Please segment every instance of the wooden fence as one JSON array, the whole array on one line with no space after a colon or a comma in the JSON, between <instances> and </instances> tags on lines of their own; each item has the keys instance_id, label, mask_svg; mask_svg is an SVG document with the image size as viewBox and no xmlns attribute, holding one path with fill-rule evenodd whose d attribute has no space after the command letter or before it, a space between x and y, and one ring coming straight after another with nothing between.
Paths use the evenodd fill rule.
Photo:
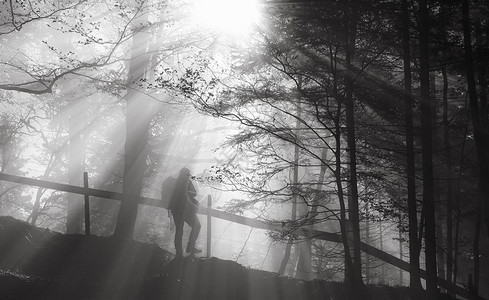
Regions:
<instances>
[{"instance_id":1,"label":"wooden fence","mask_svg":"<svg viewBox=\"0 0 489 300\"><path fill-rule=\"evenodd\" d=\"M87 172L84 172L84 187L75 186L18 176L0 173L0 180L45 188L77 194L84 195L85 205L85 230L86 234L90 234L89 201L89 196L122 201L125 196L121 193L89 188ZM213 217L248 226L254 228L280 232L289 229L280 222L269 222L232 214L211 208L212 199L209 194L207 201L208 207L199 206L198 214L206 215L208 224L207 231L207 255L210 255L211 243L211 218ZM366 253L403 270L409 272L409 263L372 246L362 242L361 245L361 250ZM300 236L337 243L342 243L340 234L310 229L301 228L293 232ZM476 297L468 290L453 284L442 278L438 278L438 286L445 289L450 292L461 296L468 299L483 299L482 297ZM139 204L165 208L168 209L168 203L158 199L146 197L139 197ZM426 271L421 269L420 272L422 278L426 279Z\"/></svg>"}]
</instances>

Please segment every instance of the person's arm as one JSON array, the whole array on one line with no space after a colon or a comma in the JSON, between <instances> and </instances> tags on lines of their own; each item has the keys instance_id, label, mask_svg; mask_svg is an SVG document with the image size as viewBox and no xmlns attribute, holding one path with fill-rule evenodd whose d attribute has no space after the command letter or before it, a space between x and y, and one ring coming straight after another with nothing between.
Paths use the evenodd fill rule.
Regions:
<instances>
[{"instance_id":1,"label":"person's arm","mask_svg":"<svg viewBox=\"0 0 489 300\"><path fill-rule=\"evenodd\" d=\"M191 180L190 180L188 185L188 189L187 192L189 200L196 205L199 205L199 202L194 198L197 196L197 192Z\"/></svg>"}]
</instances>

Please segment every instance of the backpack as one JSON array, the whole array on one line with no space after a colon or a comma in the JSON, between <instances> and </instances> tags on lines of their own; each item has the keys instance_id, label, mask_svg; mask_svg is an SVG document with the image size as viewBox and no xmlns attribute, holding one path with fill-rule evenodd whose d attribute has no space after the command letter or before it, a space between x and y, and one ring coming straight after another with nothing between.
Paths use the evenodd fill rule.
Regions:
<instances>
[{"instance_id":1,"label":"backpack","mask_svg":"<svg viewBox=\"0 0 489 300\"><path fill-rule=\"evenodd\" d=\"M171 176L165 178L162 183L161 194L161 198L163 206L165 206L165 204L168 204L167 209L171 209L175 206L174 199L173 195L177 179Z\"/></svg>"}]
</instances>

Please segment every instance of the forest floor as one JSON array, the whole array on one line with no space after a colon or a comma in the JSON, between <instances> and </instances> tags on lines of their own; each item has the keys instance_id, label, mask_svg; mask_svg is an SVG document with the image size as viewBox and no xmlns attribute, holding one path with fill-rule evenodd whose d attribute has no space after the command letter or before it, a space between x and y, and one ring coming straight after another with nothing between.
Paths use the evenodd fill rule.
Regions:
<instances>
[{"instance_id":1,"label":"forest floor","mask_svg":"<svg viewBox=\"0 0 489 300\"><path fill-rule=\"evenodd\" d=\"M274 273L246 268L233 261L227 261L214 258L187 258L174 261L173 254L156 246L133 241L123 241L108 237L76 235L66 235L35 227L11 217L0 217L0 299L116 299L225 300L283 300L350 299L350 291L344 284L317 280L303 281L278 275ZM408 299L409 290L405 287L367 286L373 300L385 299L394 300Z\"/></svg>"}]
</instances>

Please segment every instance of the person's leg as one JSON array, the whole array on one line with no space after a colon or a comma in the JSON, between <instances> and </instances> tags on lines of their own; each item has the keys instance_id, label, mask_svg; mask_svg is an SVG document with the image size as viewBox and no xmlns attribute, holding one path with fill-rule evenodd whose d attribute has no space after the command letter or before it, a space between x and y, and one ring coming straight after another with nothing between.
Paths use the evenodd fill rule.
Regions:
<instances>
[{"instance_id":1,"label":"person's leg","mask_svg":"<svg viewBox=\"0 0 489 300\"><path fill-rule=\"evenodd\" d=\"M182 257L183 255L183 250L182 241L183 233L184 221L182 215L178 213L172 212L175 224L175 234L174 243L177 257Z\"/></svg>"},{"instance_id":2,"label":"person's leg","mask_svg":"<svg viewBox=\"0 0 489 300\"><path fill-rule=\"evenodd\" d=\"M189 237L189 239L186 250L188 252L198 253L202 252L202 251L195 248L196 241L200 232L201 226L200 222L196 214L190 214L186 216L185 221L191 227L191 231Z\"/></svg>"}]
</instances>

